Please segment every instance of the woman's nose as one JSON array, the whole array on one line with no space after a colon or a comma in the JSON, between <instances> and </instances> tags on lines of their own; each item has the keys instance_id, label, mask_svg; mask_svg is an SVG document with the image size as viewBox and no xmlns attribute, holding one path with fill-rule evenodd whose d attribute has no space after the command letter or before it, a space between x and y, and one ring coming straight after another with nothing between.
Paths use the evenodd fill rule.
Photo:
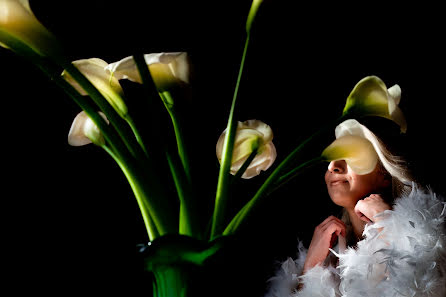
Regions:
<instances>
[{"instance_id":1,"label":"woman's nose","mask_svg":"<svg viewBox=\"0 0 446 297\"><path fill-rule=\"evenodd\" d=\"M343 160L335 160L337 161L332 161L329 163L328 170L332 173L344 173L346 168L346 162Z\"/></svg>"}]
</instances>

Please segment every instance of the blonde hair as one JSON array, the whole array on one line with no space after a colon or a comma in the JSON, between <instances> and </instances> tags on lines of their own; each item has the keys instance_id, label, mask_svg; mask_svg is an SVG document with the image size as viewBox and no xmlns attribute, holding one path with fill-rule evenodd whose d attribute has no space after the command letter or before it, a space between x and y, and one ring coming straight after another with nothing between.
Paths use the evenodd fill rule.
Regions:
<instances>
[{"instance_id":1,"label":"blonde hair","mask_svg":"<svg viewBox=\"0 0 446 297\"><path fill-rule=\"evenodd\" d=\"M391 178L392 184L391 182L392 189L391 193L393 198L394 199L404 194L410 193L414 180L406 164L407 164L405 160L400 156L395 155L390 152L379 138L372 132L366 128L363 130L365 138L371 142L378 156L379 160L379 165L384 172L384 174L388 174Z\"/></svg>"}]
</instances>

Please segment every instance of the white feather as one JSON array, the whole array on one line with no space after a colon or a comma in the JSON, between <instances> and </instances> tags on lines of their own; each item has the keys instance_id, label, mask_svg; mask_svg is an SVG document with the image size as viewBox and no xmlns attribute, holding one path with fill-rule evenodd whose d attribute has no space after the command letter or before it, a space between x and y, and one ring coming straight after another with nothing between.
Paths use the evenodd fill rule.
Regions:
<instances>
[{"instance_id":1,"label":"white feather","mask_svg":"<svg viewBox=\"0 0 446 297\"><path fill-rule=\"evenodd\" d=\"M339 265L336 270L332 267L317 266L311 269L307 273L296 278L296 273L301 273L306 254L305 250L300 242L299 256L297 260L288 259L278 272L272 279L268 297L333 296L351 297L366 296L375 297L398 296L418 296L441 297L446 296L446 241L444 217L446 204L430 190L424 190L413 186L412 192L408 195L397 199L393 208L380 214L381 220L374 224L367 224L363 232L364 240L359 241L356 248L349 248L339 253L332 251L332 255L339 256ZM301 291L295 291L299 281L304 285ZM292 278L294 282L283 282Z\"/></svg>"}]
</instances>

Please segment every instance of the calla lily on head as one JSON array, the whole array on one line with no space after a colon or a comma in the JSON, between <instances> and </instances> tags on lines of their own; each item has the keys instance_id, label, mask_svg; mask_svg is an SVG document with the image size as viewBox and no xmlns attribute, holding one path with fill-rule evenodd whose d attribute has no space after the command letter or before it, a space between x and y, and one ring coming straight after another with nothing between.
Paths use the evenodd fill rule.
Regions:
<instances>
[{"instance_id":1,"label":"calla lily on head","mask_svg":"<svg viewBox=\"0 0 446 297\"><path fill-rule=\"evenodd\" d=\"M359 123L355 120L349 119L337 126L335 130L336 140L332 143L322 152L322 156L326 161L345 160L349 167L357 174L362 175L370 173L374 170L378 162L379 157L375 148L376 143L372 143L369 139L376 139L376 137L370 137L372 134L367 128Z\"/></svg>"},{"instance_id":2,"label":"calla lily on head","mask_svg":"<svg viewBox=\"0 0 446 297\"><path fill-rule=\"evenodd\" d=\"M101 146L105 144L105 140L100 130L87 114L83 110L75 118L70 129L68 136L68 143L72 146L82 146L91 143ZM109 122L106 117L102 112L98 112L107 123Z\"/></svg>"},{"instance_id":3,"label":"calla lily on head","mask_svg":"<svg viewBox=\"0 0 446 297\"><path fill-rule=\"evenodd\" d=\"M236 132L230 173L235 175L253 151L257 149L257 154L252 161L242 176L242 178L249 179L260 174L262 170L265 171L272 165L276 158L277 154L274 144L272 143L273 135L272 129L266 124L258 120L249 120L242 122L238 122L238 124ZM221 135L218 140L216 148L217 158L221 162L224 141L226 133L226 129Z\"/></svg>"},{"instance_id":4,"label":"calla lily on head","mask_svg":"<svg viewBox=\"0 0 446 297\"><path fill-rule=\"evenodd\" d=\"M172 53L161 53L145 54L144 57L146 64L147 64L153 80L156 86L159 91L166 91L178 84L184 83L189 84L190 68L187 52L174 52ZM133 56L129 56L117 62L109 64L106 68L107 71L119 80L120 79L128 79L134 82L142 83L137 67L134 61Z\"/></svg>"},{"instance_id":5,"label":"calla lily on head","mask_svg":"<svg viewBox=\"0 0 446 297\"><path fill-rule=\"evenodd\" d=\"M54 54L60 49L54 37L37 19L31 10L28 0L0 0L0 46L9 48L19 53L27 55L35 55L36 53L41 56L49 56Z\"/></svg>"},{"instance_id":6,"label":"calla lily on head","mask_svg":"<svg viewBox=\"0 0 446 297\"><path fill-rule=\"evenodd\" d=\"M367 76L358 82L348 97L343 112L344 114L351 113L367 116L380 116L391 120L400 126L401 132L405 133L407 129L407 124L404 115L398 106L401 96L401 89L397 84L388 89L382 80L375 76Z\"/></svg>"},{"instance_id":7,"label":"calla lily on head","mask_svg":"<svg viewBox=\"0 0 446 297\"><path fill-rule=\"evenodd\" d=\"M94 85L110 104L118 113L123 119L126 115L128 110L124 102L123 95L124 92L117 79L109 76L105 69L108 65L108 63L98 58L91 58L89 59L81 59L72 62L81 73ZM82 95L88 95L84 89L74 80L68 72L63 71L62 76L68 82Z\"/></svg>"}]
</instances>

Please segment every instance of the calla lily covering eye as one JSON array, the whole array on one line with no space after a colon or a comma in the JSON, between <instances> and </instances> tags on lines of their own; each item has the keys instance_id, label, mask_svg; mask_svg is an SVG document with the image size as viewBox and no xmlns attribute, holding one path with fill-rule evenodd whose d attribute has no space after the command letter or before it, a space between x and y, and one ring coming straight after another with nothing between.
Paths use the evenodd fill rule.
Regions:
<instances>
[{"instance_id":1,"label":"calla lily covering eye","mask_svg":"<svg viewBox=\"0 0 446 297\"><path fill-rule=\"evenodd\" d=\"M84 111L81 111L75 118L70 129L68 136L68 143L72 146L81 146L92 143L101 146L105 144L104 138L100 130ZM106 117L102 112L98 112L107 123L109 122Z\"/></svg>"},{"instance_id":2,"label":"calla lily covering eye","mask_svg":"<svg viewBox=\"0 0 446 297\"><path fill-rule=\"evenodd\" d=\"M31 10L28 0L0 0L0 45L4 47L9 48L21 54L47 56L56 54L59 49L59 45L54 37L37 19Z\"/></svg>"},{"instance_id":3,"label":"calla lily covering eye","mask_svg":"<svg viewBox=\"0 0 446 297\"><path fill-rule=\"evenodd\" d=\"M322 156L327 161L345 160L351 169L357 174L362 175L370 173L375 169L378 161L378 157L371 143L366 139L358 136L350 135L345 135L337 139L323 151Z\"/></svg>"},{"instance_id":4,"label":"calla lily covering eye","mask_svg":"<svg viewBox=\"0 0 446 297\"><path fill-rule=\"evenodd\" d=\"M163 53L145 54L144 57L145 61L148 66L153 80L159 91L165 91L180 83L189 83L190 69L187 52L176 52L174 53ZM132 56L123 59L117 62L112 63L105 68L110 74L118 79L127 79L139 83L143 83L134 60Z\"/></svg>"},{"instance_id":5,"label":"calla lily covering eye","mask_svg":"<svg viewBox=\"0 0 446 297\"><path fill-rule=\"evenodd\" d=\"M397 84L388 89L382 80L375 76L367 76L358 82L348 97L343 113L354 113L365 116L380 116L391 120L400 126L401 132L405 133L407 129L407 124L404 116L401 110L398 106L401 96L401 89Z\"/></svg>"},{"instance_id":6,"label":"calla lily covering eye","mask_svg":"<svg viewBox=\"0 0 446 297\"><path fill-rule=\"evenodd\" d=\"M248 179L258 175L263 171L267 170L275 161L277 154L274 144L272 143L273 135L272 129L266 124L258 120L250 120L243 122L238 122L237 131L236 133L230 173L235 175L254 150L257 150L257 154L252 161L242 176L242 178ZM221 161L223 150L223 145L226 134L226 129L218 140L216 149L218 161Z\"/></svg>"},{"instance_id":7,"label":"calla lily covering eye","mask_svg":"<svg viewBox=\"0 0 446 297\"><path fill-rule=\"evenodd\" d=\"M86 76L89 81L94 85L110 104L122 117L125 117L128 111L123 98L123 91L117 79L109 75L105 69L108 65L108 63L98 58L92 58L86 59L77 60L72 62L81 73ZM72 78L70 74L65 71L61 74L66 81L70 83L81 95L87 95L84 89Z\"/></svg>"}]
</instances>

